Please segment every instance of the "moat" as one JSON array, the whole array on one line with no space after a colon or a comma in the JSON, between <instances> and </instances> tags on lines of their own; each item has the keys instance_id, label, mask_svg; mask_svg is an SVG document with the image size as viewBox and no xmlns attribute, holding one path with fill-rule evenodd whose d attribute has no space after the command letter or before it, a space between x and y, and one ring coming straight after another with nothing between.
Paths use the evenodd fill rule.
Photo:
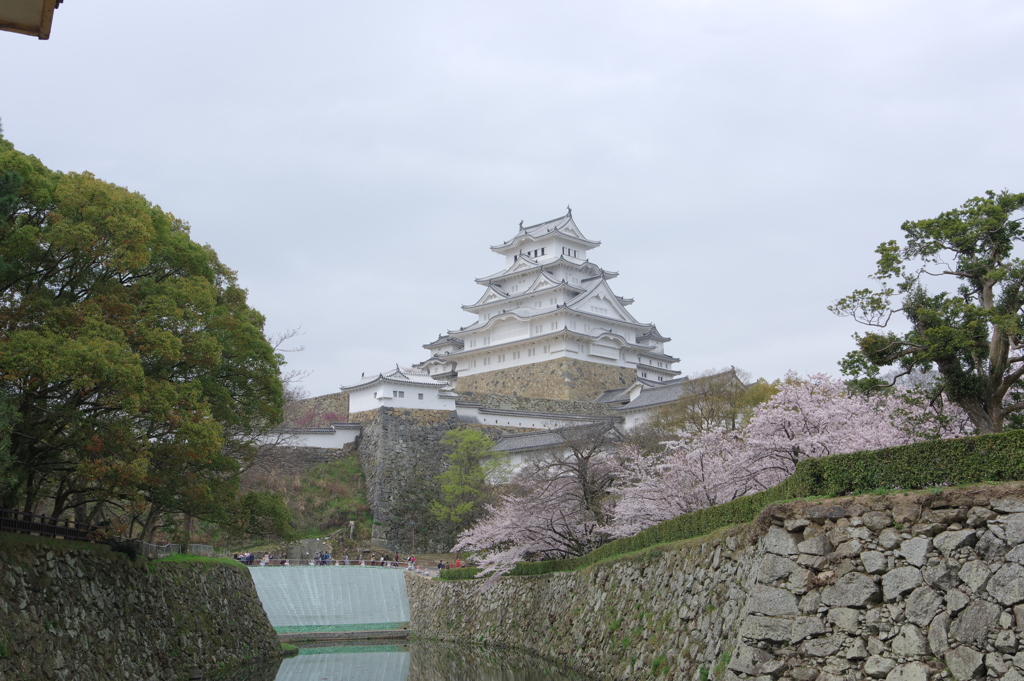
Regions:
<instances>
[{"instance_id":1,"label":"moat","mask_svg":"<svg viewBox=\"0 0 1024 681\"><path fill-rule=\"evenodd\" d=\"M253 681L422 681L443 679L447 681L583 681L587 678L543 659L515 651L472 645L422 641L394 643L368 641L301 645L299 655L268 665L243 669L228 678L232 681L248 680Z\"/></svg>"}]
</instances>

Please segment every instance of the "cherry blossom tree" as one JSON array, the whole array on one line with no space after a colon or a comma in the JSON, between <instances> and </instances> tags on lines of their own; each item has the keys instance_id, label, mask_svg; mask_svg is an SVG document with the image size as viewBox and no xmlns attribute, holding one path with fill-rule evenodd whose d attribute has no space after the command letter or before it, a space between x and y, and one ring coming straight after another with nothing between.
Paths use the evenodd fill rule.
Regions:
<instances>
[{"instance_id":1,"label":"cherry blossom tree","mask_svg":"<svg viewBox=\"0 0 1024 681\"><path fill-rule=\"evenodd\" d=\"M633 457L616 484L615 522L611 534L625 537L664 520L776 485L792 474L800 460L840 453L879 449L937 437L948 437L964 434L965 415L955 407L924 399L922 392L900 388L885 393L849 394L844 383L825 374L813 374L803 379L789 371L774 397L756 408L749 421L738 431L719 430L682 436L654 457Z\"/></svg>"},{"instance_id":2,"label":"cherry blossom tree","mask_svg":"<svg viewBox=\"0 0 1024 681\"><path fill-rule=\"evenodd\" d=\"M545 456L527 463L516 474L510 486L512 491L502 496L497 504L487 507L488 517L461 534L454 550L486 554L481 565L487 570L503 570L526 558L547 559L583 555L608 540L610 490L620 467L617 461L617 443L621 435L609 422L590 426L565 428L556 431L563 446Z\"/></svg>"},{"instance_id":3,"label":"cherry blossom tree","mask_svg":"<svg viewBox=\"0 0 1024 681\"><path fill-rule=\"evenodd\" d=\"M790 371L770 399L756 407L738 430L710 429L678 434L677 439L654 451L626 440L613 445L607 438L592 440L577 436L562 454L534 462L521 472L513 491L488 510L488 517L462 534L455 550L477 552L484 556L483 565L490 571L503 571L519 560L558 558L581 555L614 537L629 536L645 528L687 512L716 505L776 485L792 474L800 460L833 454L884 448L933 438L959 436L969 421L963 411L928 398L928 393L915 387L898 387L884 393L851 394L844 383L823 373L801 377Z\"/></svg>"}]
</instances>

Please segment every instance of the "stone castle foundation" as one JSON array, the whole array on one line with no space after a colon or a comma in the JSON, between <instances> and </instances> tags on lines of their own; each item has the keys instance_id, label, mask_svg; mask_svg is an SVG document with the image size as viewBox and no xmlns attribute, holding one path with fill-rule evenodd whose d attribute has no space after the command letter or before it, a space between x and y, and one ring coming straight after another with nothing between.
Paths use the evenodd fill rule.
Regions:
<instances>
[{"instance_id":1,"label":"stone castle foundation","mask_svg":"<svg viewBox=\"0 0 1024 681\"><path fill-rule=\"evenodd\" d=\"M497 370L458 378L455 387L456 392L489 393L524 397L591 402L606 390L629 386L636 378L636 369L629 367L611 366L569 358L560 358L539 363Z\"/></svg>"}]
</instances>

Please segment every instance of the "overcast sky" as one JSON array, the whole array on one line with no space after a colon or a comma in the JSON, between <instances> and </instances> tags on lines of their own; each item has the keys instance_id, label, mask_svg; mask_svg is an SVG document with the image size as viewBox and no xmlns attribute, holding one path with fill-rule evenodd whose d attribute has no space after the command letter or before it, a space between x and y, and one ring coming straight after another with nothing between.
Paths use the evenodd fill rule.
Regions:
<instances>
[{"instance_id":1,"label":"overcast sky","mask_svg":"<svg viewBox=\"0 0 1024 681\"><path fill-rule=\"evenodd\" d=\"M290 368L312 371L303 384L312 395L332 392L360 375L427 358L421 345L474 319L459 308L483 292L473 280L504 265L487 247L513 237L520 219L531 225L563 214L568 203L586 237L602 241L591 260L621 275L611 284L641 322L656 322L684 374L731 364L771 380L788 370L835 372L857 326L825 309L837 298L869 283L878 242L898 237L902 221L932 217L987 189L1024 191L1024 3L1018 1L687 1L283 3L259 0L154 2L66 0L56 12L50 41L0 32L0 118L7 138L54 169L84 171L133 189L191 224L193 239L210 244L239 276L272 333L302 327L304 352L289 355Z\"/></svg>"}]
</instances>

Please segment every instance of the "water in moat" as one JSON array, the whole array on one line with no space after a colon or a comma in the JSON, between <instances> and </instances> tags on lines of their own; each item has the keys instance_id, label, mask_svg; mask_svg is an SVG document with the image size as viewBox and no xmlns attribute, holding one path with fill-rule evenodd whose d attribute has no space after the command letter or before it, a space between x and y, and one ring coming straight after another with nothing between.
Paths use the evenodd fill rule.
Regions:
<instances>
[{"instance_id":1,"label":"water in moat","mask_svg":"<svg viewBox=\"0 0 1024 681\"><path fill-rule=\"evenodd\" d=\"M300 647L300 655L266 666L241 670L227 678L218 677L224 681L358 681L586 681L586 677L559 667L548 661L519 652L471 645L421 641L396 643L363 641L356 643L325 643Z\"/></svg>"}]
</instances>

